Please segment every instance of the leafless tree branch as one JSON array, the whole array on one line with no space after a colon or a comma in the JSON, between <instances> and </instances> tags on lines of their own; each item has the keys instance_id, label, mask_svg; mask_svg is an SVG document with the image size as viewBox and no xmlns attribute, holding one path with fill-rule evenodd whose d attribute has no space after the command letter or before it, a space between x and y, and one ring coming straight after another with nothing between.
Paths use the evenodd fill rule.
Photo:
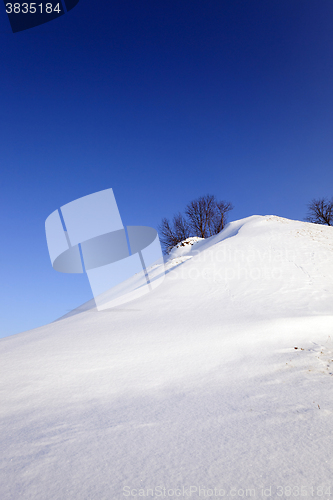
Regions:
<instances>
[{"instance_id":1,"label":"leafless tree branch","mask_svg":"<svg viewBox=\"0 0 333 500\"><path fill-rule=\"evenodd\" d=\"M308 205L308 215L305 219L306 221L318 224L322 224L332 226L333 224L333 200L329 201L324 198L320 198L318 199L313 199Z\"/></svg>"},{"instance_id":2,"label":"leafless tree branch","mask_svg":"<svg viewBox=\"0 0 333 500\"><path fill-rule=\"evenodd\" d=\"M197 236L202 238L206 238L218 233L226 226L228 212L234 208L230 202L220 201L216 201L215 196L208 194L192 201L185 207L185 217L180 212L174 216L171 224L168 219L164 218L159 228L160 238L163 248L166 253L179 242L183 241L191 236Z\"/></svg>"}]
</instances>

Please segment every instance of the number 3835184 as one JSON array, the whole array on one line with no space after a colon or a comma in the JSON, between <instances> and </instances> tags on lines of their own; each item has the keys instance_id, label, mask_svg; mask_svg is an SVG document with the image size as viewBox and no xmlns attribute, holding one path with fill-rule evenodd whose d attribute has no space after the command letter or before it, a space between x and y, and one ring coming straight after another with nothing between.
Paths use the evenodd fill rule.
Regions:
<instances>
[{"instance_id":1,"label":"number 3835184","mask_svg":"<svg viewBox=\"0 0 333 500\"><path fill-rule=\"evenodd\" d=\"M53 3L39 3L41 4L33 3L6 3L6 14L17 13L21 13L25 14L28 13L32 14L38 12L43 13L43 12L47 13L51 13L56 12L59 14L62 10L59 3L53 7Z\"/></svg>"}]
</instances>

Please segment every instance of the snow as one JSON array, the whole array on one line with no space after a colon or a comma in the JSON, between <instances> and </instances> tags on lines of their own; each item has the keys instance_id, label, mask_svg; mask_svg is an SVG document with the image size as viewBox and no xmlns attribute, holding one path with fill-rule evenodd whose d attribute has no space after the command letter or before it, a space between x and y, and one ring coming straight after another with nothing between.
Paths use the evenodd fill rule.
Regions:
<instances>
[{"instance_id":1,"label":"snow","mask_svg":"<svg viewBox=\"0 0 333 500\"><path fill-rule=\"evenodd\" d=\"M91 301L49 325L0 340L1 391L0 478L0 500L42 499L101 500L144 497L153 498L263 497L282 498L301 496L319 497L323 486L326 499L333 494L332 476L333 460L330 453L333 443L333 228L270 216L253 216L229 224L219 235L176 248L165 259L166 278L163 284L152 293L120 307L98 312Z\"/></svg>"}]
</instances>

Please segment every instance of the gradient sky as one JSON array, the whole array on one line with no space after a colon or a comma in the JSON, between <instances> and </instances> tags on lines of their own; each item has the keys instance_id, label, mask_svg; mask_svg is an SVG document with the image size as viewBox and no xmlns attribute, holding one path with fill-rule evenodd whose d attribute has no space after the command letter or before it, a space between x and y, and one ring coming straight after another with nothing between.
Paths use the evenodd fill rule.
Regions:
<instances>
[{"instance_id":1,"label":"gradient sky","mask_svg":"<svg viewBox=\"0 0 333 500\"><path fill-rule=\"evenodd\" d=\"M87 276L62 274L52 270L46 244L44 225L47 216L62 205L82 196L111 187L114 191L124 225L158 226L163 216L170 217L194 198L209 193L234 204L229 221L257 214L270 214L301 220L306 216L306 205L314 197L331 197L333 176L333 2L329 0L128 0L103 1L81 0L72 11L56 20L29 30L13 34L3 5L0 14L0 135L1 209L0 224L2 239L0 254L1 278L1 337L49 323L92 297Z\"/></svg>"}]
</instances>

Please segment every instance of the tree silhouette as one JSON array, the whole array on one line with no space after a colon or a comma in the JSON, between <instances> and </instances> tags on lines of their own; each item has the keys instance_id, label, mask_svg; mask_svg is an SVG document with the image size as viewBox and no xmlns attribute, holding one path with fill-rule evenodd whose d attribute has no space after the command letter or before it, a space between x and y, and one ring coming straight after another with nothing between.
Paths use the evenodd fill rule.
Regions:
<instances>
[{"instance_id":1,"label":"tree silhouette","mask_svg":"<svg viewBox=\"0 0 333 500\"><path fill-rule=\"evenodd\" d=\"M197 236L197 237L206 238L219 233L225 227L228 212L233 209L232 203L223 201L217 201L214 195L207 194L188 203L185 209L185 217L180 212L174 216L171 224L167 218L163 218L159 230L161 243L165 253L168 253L172 247L190 237Z\"/></svg>"},{"instance_id":2,"label":"tree silhouette","mask_svg":"<svg viewBox=\"0 0 333 500\"><path fill-rule=\"evenodd\" d=\"M306 221L318 224L323 224L331 226L333 225L333 200L329 201L324 198L320 198L318 199L313 199L308 205L308 215L305 219Z\"/></svg>"}]
</instances>

